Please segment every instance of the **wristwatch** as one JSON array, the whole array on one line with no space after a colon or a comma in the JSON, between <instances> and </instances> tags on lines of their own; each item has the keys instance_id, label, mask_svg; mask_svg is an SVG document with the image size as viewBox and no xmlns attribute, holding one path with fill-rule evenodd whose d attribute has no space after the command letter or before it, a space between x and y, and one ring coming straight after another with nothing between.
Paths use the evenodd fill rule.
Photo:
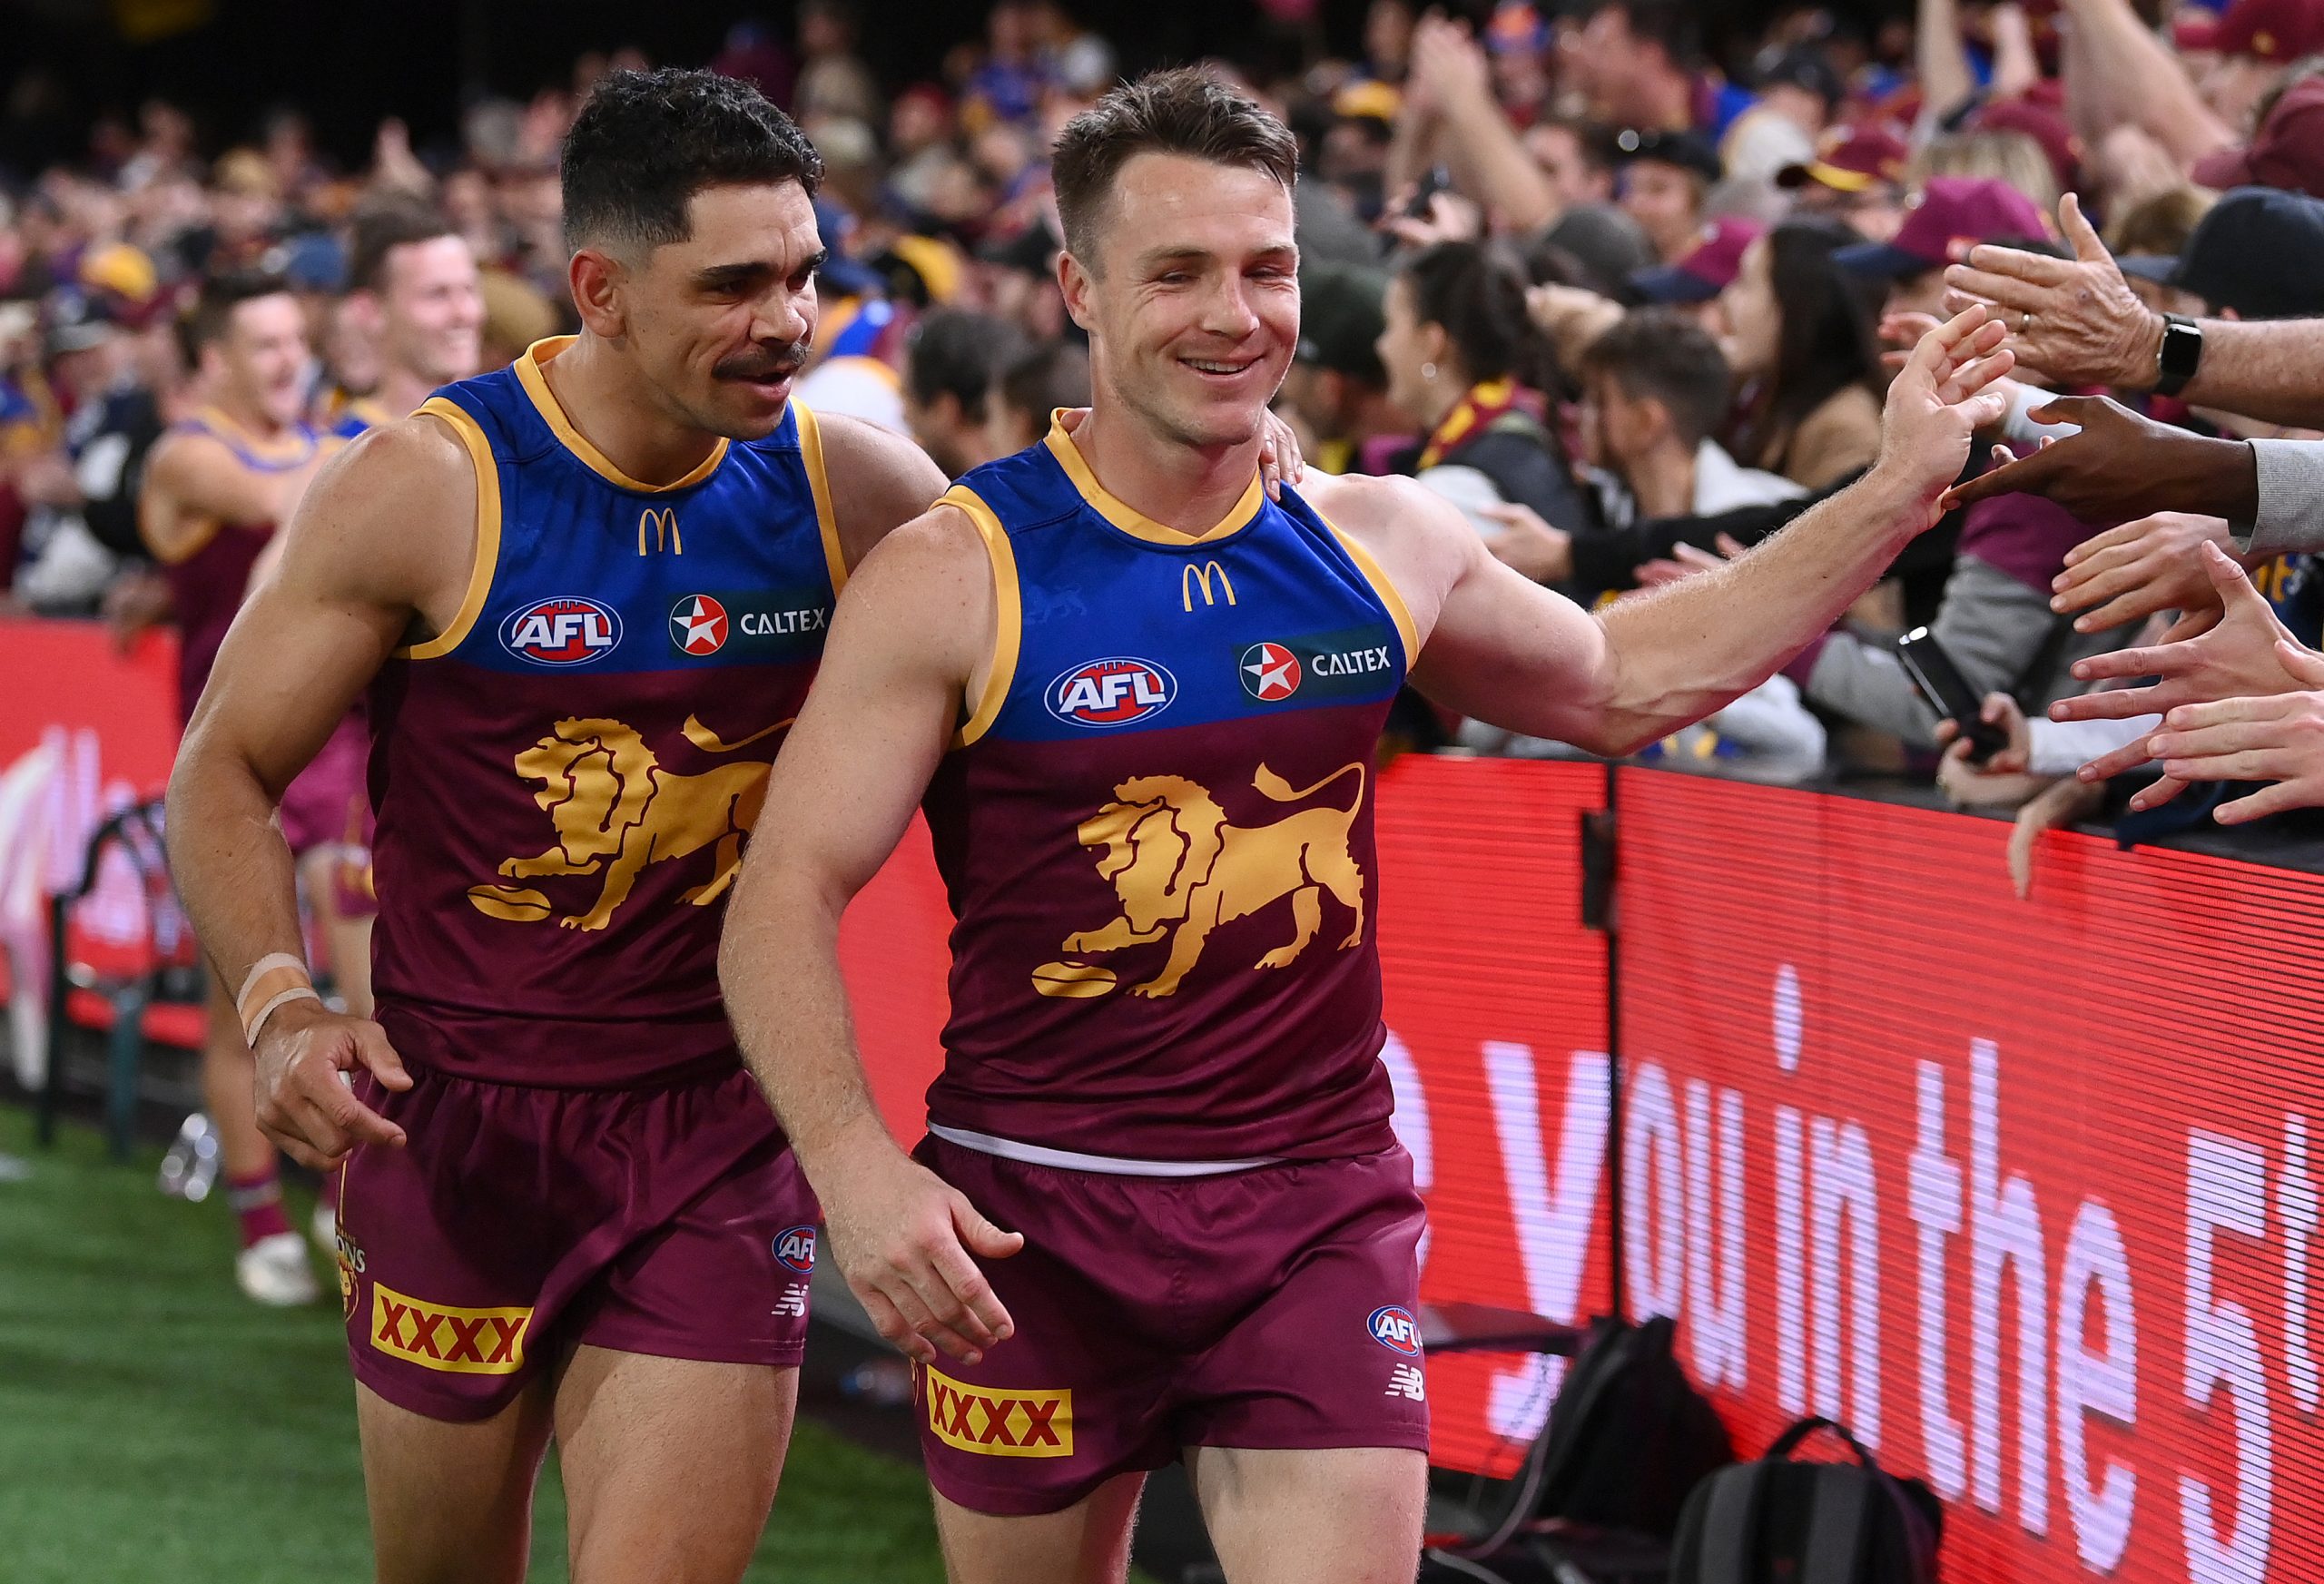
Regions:
<instances>
[{"instance_id":1,"label":"wristwatch","mask_svg":"<svg viewBox=\"0 0 2324 1584\"><path fill-rule=\"evenodd\" d=\"M2203 338L2200 324L2186 316L2171 313L2164 313L2162 338L2158 356L2158 371L2154 390L2159 396L2176 397L2196 373L2202 354Z\"/></svg>"}]
</instances>

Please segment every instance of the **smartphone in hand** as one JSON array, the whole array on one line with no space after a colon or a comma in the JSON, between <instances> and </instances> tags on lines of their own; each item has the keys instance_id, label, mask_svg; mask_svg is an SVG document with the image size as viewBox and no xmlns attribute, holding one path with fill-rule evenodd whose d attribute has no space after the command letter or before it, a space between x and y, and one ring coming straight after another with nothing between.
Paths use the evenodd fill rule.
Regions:
<instances>
[{"instance_id":1,"label":"smartphone in hand","mask_svg":"<svg viewBox=\"0 0 2324 1584\"><path fill-rule=\"evenodd\" d=\"M1982 702L1928 627L1919 627L1905 635L1898 644L1898 656L1916 692L1941 718L1953 720L1961 735L1971 743L1967 757L1970 763L1981 765L2009 743L2005 729L1982 720Z\"/></svg>"}]
</instances>

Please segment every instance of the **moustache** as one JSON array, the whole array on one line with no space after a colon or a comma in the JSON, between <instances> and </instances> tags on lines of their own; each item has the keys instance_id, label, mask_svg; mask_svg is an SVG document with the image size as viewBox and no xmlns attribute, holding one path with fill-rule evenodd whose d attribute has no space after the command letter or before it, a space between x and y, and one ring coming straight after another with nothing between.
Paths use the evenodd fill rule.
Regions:
<instances>
[{"instance_id":1,"label":"moustache","mask_svg":"<svg viewBox=\"0 0 2324 1584\"><path fill-rule=\"evenodd\" d=\"M806 342L790 344L783 352L771 357L763 355L742 355L723 360L714 367L714 377L722 379L755 381L777 379L799 373L808 359L810 349Z\"/></svg>"}]
</instances>

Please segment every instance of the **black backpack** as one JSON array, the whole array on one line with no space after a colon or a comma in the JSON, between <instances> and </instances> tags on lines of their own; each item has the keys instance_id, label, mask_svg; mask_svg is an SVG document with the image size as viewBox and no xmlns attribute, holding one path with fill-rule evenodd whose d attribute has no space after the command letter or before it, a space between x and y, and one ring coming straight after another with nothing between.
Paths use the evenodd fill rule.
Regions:
<instances>
[{"instance_id":1,"label":"black backpack","mask_svg":"<svg viewBox=\"0 0 2324 1584\"><path fill-rule=\"evenodd\" d=\"M1731 1441L1712 1404L1693 1387L1672 1353L1673 1320L1657 1316L1636 1327L1609 1317L1595 1320L1551 1410L1541 1447L1541 1484L1529 1515L1669 1538L1688 1495L1707 1475L1735 1461Z\"/></svg>"},{"instance_id":2,"label":"black backpack","mask_svg":"<svg viewBox=\"0 0 2324 1584\"><path fill-rule=\"evenodd\" d=\"M1925 1484L1888 1475L1845 1428L1825 1418L1807 1418L1789 1426L1759 1461L1722 1470L1702 1481L1687 1500L1674 1544L1669 1584L1935 1584L1943 1510ZM1830 1430L1855 1453L1856 1463L1800 1463L1787 1461L1799 1444L1818 1429Z\"/></svg>"}]
</instances>

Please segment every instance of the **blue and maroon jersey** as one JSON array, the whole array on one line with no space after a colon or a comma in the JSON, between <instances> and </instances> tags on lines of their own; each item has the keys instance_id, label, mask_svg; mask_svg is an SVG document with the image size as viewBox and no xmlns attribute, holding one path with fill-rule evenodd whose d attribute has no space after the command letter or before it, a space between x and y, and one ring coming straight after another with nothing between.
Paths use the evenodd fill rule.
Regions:
<instances>
[{"instance_id":1,"label":"blue and maroon jersey","mask_svg":"<svg viewBox=\"0 0 2324 1584\"><path fill-rule=\"evenodd\" d=\"M234 615L247 595L251 570L279 526L273 523L232 524L212 519L202 524L188 543L166 556L154 549L181 631L178 679L181 721L190 720ZM283 473L306 465L323 442L313 430L301 423L271 440L253 435L216 408L206 408L170 427L170 433L205 435L225 445L242 467L255 473Z\"/></svg>"},{"instance_id":2,"label":"blue and maroon jersey","mask_svg":"<svg viewBox=\"0 0 2324 1584\"><path fill-rule=\"evenodd\" d=\"M1376 742L1414 646L1408 615L1370 556L1287 488L1276 505L1254 482L1226 518L1198 536L1167 528L1105 492L1061 428L1041 444L968 474L945 498L974 520L993 559L1000 613L991 678L925 799L955 919L945 1067L928 1095L935 1126L1045 1148L1160 1162L1352 1156L1392 1145L1374 913L1379 900L1371 802Z\"/></svg>"},{"instance_id":3,"label":"blue and maroon jersey","mask_svg":"<svg viewBox=\"0 0 2324 1584\"><path fill-rule=\"evenodd\" d=\"M570 339L539 342L511 368L446 388L420 409L448 423L469 449L479 482L475 570L458 616L441 635L398 653L373 684L370 788L377 814L375 982L380 1018L404 1056L468 1077L555 1087L623 1087L734 1065L738 1059L717 991L715 954L725 900L783 733L798 713L819 662L830 614L844 576L814 416L795 401L764 440L720 443L698 469L665 488L630 479L571 425L541 372Z\"/></svg>"}]
</instances>

